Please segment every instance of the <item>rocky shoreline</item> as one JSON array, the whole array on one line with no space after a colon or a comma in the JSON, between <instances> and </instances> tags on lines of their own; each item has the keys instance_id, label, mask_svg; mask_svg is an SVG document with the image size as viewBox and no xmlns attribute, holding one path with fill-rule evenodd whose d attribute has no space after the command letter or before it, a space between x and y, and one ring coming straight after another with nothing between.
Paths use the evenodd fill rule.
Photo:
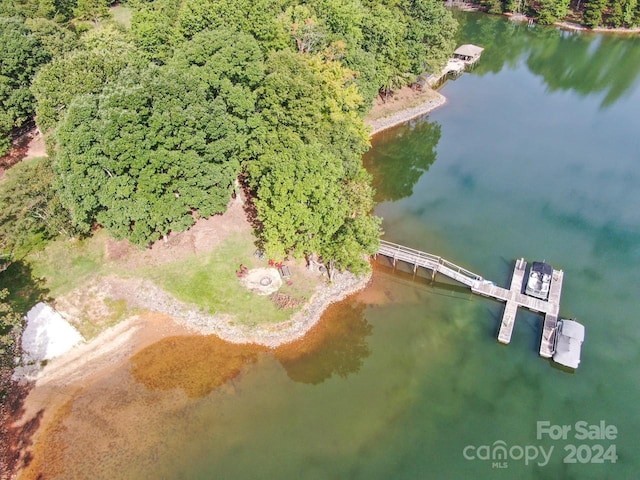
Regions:
<instances>
[{"instance_id":1,"label":"rocky shoreline","mask_svg":"<svg viewBox=\"0 0 640 480\"><path fill-rule=\"evenodd\" d=\"M211 319L204 323L194 322L187 318L183 320L187 327L196 329L201 334L214 334L231 343L252 343L274 348L301 338L320 320L325 310L332 304L338 302L355 293L365 288L371 278L371 274L360 277L356 276L349 272L336 274L332 283L319 286L308 302L287 321L274 324L263 323L255 326L235 325L226 318L215 320Z\"/></svg>"},{"instance_id":2,"label":"rocky shoreline","mask_svg":"<svg viewBox=\"0 0 640 480\"><path fill-rule=\"evenodd\" d=\"M299 339L317 323L328 306L364 288L371 279L371 274L359 277L349 272L336 273L333 282L318 285L312 296L288 321L276 323L265 322L254 325L237 324L232 314L210 314L198 306L181 301L150 281L137 278L105 277L86 287L92 292L97 292L113 300L124 300L133 309L155 312L169 316L178 324L197 334L214 334L231 343L252 343L274 348L286 343ZM65 319L74 325L76 313L66 305L58 305L59 311Z\"/></svg>"}]
</instances>

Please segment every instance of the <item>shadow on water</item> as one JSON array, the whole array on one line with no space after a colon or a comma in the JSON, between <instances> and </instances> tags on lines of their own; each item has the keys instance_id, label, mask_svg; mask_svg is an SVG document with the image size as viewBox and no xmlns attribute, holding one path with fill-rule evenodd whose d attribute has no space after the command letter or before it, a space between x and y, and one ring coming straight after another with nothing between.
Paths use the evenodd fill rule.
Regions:
<instances>
[{"instance_id":1,"label":"shadow on water","mask_svg":"<svg viewBox=\"0 0 640 480\"><path fill-rule=\"evenodd\" d=\"M503 18L471 13L455 13L460 26L458 34L459 43L473 43L485 47L482 58L472 73L478 75L500 72L505 66L512 67L523 57L530 71L541 78L551 91L571 91L583 96L599 93L603 95L601 107L609 107L625 97L636 83L640 74L640 45L623 36L598 36L577 32L563 31L556 28L540 26L529 28L524 24L508 21Z\"/></svg>"},{"instance_id":2,"label":"shadow on water","mask_svg":"<svg viewBox=\"0 0 640 480\"><path fill-rule=\"evenodd\" d=\"M386 282L392 282L407 285L433 294L458 298L463 299L472 299L473 295L468 287L447 279L441 275L435 277L436 279L432 281L431 271L423 268L418 268L414 276L413 271L413 267L403 262L398 261L395 268L389 258L380 255L374 262L374 268L377 275L384 276Z\"/></svg>"},{"instance_id":3,"label":"shadow on water","mask_svg":"<svg viewBox=\"0 0 640 480\"><path fill-rule=\"evenodd\" d=\"M425 121L416 121L382 132L375 136L372 142L373 147L363 158L364 166L373 177L373 186L375 190L374 200L378 203L386 201L395 201L412 195L414 187L420 178L436 160L437 154L436 149L441 136L441 126L437 123ZM396 141L400 137L405 137L403 142Z\"/></svg>"},{"instance_id":4,"label":"shadow on water","mask_svg":"<svg viewBox=\"0 0 640 480\"><path fill-rule=\"evenodd\" d=\"M363 364L365 358L371 354L367 339L372 333L373 328L367 321L364 314L366 306L362 303L356 302L343 302L332 306L325 312L323 320L301 339L292 343L283 345L275 350L275 356L285 369L289 378L293 381L308 384L319 384L335 375L344 378L359 371Z\"/></svg>"},{"instance_id":5,"label":"shadow on water","mask_svg":"<svg viewBox=\"0 0 640 480\"><path fill-rule=\"evenodd\" d=\"M281 364L291 380L308 384L319 384L335 375L344 378L359 371L365 359L371 353L366 338L372 334L372 326L366 321L364 313L366 306L361 303L346 301L331 306L325 313L322 320L317 324L302 338L272 350L256 344L235 344L227 342L214 335L204 336L176 336L164 339L142 350L132 357L132 374L137 381L154 390L168 390L180 388L191 398L203 397L218 387L238 377L248 366L257 362L260 355L273 355Z\"/></svg>"},{"instance_id":6,"label":"shadow on water","mask_svg":"<svg viewBox=\"0 0 640 480\"><path fill-rule=\"evenodd\" d=\"M572 375L576 374L576 369L570 368L559 364L555 362L551 359L547 360L551 368L562 372L568 374Z\"/></svg>"}]
</instances>

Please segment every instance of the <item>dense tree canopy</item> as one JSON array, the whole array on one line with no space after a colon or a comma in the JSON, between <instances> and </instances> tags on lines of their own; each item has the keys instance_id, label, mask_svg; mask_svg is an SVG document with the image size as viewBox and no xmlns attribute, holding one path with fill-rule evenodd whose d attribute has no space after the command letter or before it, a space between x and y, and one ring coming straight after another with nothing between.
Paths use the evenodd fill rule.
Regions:
<instances>
[{"instance_id":1,"label":"dense tree canopy","mask_svg":"<svg viewBox=\"0 0 640 480\"><path fill-rule=\"evenodd\" d=\"M562 20L571 12L571 20L575 22L576 18L581 19L586 26L593 27L615 27L632 28L640 25L640 11L637 0L478 0L480 4L486 7L492 13L513 12L524 13L535 18L539 24L550 24Z\"/></svg>"},{"instance_id":2,"label":"dense tree canopy","mask_svg":"<svg viewBox=\"0 0 640 480\"><path fill-rule=\"evenodd\" d=\"M42 67L32 82L31 90L37 100L36 111L38 126L44 131L54 128L73 98L80 95L92 93L97 94L101 92L105 86L114 81L125 67L129 66L140 65L136 53L120 46L115 53L104 48L86 49L78 49L66 55L58 57L48 64Z\"/></svg>"},{"instance_id":3,"label":"dense tree canopy","mask_svg":"<svg viewBox=\"0 0 640 480\"><path fill-rule=\"evenodd\" d=\"M356 270L363 267L363 254L375 252L379 230L379 220L369 215L373 205L369 179L360 160L368 145L366 130L357 112L362 101L350 71L336 63L287 51L274 53L267 62L267 75L258 93L258 108L263 129L258 140L262 148L248 168L250 184L255 191L258 216L262 226L261 237L268 253L279 258L289 252L301 254L319 254L330 268L335 265Z\"/></svg>"},{"instance_id":4,"label":"dense tree canopy","mask_svg":"<svg viewBox=\"0 0 640 480\"><path fill-rule=\"evenodd\" d=\"M75 99L57 131L58 151L55 167L59 175L62 199L71 210L75 225L86 233L96 221L118 238L129 238L133 243L143 244L156 240L170 231L184 230L199 216L207 216L224 211L247 144L249 116L253 110L252 93L233 81L261 73L252 56L248 57L250 64L243 63L248 51L243 49L248 40L239 35L222 34L218 47L198 38L185 47L186 56L170 65L160 67L152 66L140 74L130 69L123 71L118 81L104 89L100 95L85 95ZM207 46L206 54L197 48Z\"/></svg>"},{"instance_id":5,"label":"dense tree canopy","mask_svg":"<svg viewBox=\"0 0 640 480\"><path fill-rule=\"evenodd\" d=\"M7 177L0 185L0 204L2 208L0 212L0 258L4 258L4 266L27 253L32 249L38 247L43 240L54 238L62 233L72 234L68 212L61 204L58 196L52 186L55 179L49 160L38 160L16 166L7 173Z\"/></svg>"},{"instance_id":6,"label":"dense tree canopy","mask_svg":"<svg viewBox=\"0 0 640 480\"><path fill-rule=\"evenodd\" d=\"M440 0L307 0L162 0L129 2L132 15L129 29L111 19L110 0L0 0L0 15L16 15L22 18L2 20L7 40L0 73L0 132L5 135L35 114L37 124L48 137L52 161L45 176L51 195L42 197L47 208L55 205L56 222L28 223L30 230L90 233L93 226L102 225L115 236L145 245L172 231L185 230L196 218L224 211L240 173L254 194L260 240L271 255L279 257L289 254L319 255L330 268L363 268L365 255L374 252L381 223L371 215L374 194L361 160L368 147L368 131L361 119L376 95L412 83L421 73L437 71L451 54L456 24ZM13 220L5 223L7 232L21 223ZM58 217L60 207L70 215Z\"/></svg>"},{"instance_id":7,"label":"dense tree canopy","mask_svg":"<svg viewBox=\"0 0 640 480\"><path fill-rule=\"evenodd\" d=\"M73 9L75 8L77 0L0 0L0 15L5 17L18 16L28 18L43 18L52 19L62 22L70 19L73 15Z\"/></svg>"},{"instance_id":8,"label":"dense tree canopy","mask_svg":"<svg viewBox=\"0 0 640 480\"><path fill-rule=\"evenodd\" d=\"M31 33L22 20L15 18L0 18L0 155L4 154L10 143L9 134L14 127L20 127L33 115L34 101L29 88L32 79L39 67L50 59L50 55L42 46L39 40Z\"/></svg>"}]
</instances>

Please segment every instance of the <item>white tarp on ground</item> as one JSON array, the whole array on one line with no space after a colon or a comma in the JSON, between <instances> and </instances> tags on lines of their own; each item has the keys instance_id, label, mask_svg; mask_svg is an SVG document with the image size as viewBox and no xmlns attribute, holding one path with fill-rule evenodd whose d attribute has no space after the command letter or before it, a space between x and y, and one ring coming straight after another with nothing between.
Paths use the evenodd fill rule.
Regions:
<instances>
[{"instance_id":1,"label":"white tarp on ground","mask_svg":"<svg viewBox=\"0 0 640 480\"><path fill-rule=\"evenodd\" d=\"M22 345L25 363L35 362L52 359L65 353L84 339L73 326L63 319L59 313L45 303L41 303L35 305L27 314L26 326L22 336Z\"/></svg>"}]
</instances>

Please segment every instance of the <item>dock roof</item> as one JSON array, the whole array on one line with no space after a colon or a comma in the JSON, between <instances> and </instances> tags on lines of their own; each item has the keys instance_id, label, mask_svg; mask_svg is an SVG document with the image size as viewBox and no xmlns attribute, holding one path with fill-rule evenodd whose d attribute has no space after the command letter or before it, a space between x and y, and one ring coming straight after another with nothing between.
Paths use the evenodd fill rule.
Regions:
<instances>
[{"instance_id":1,"label":"dock roof","mask_svg":"<svg viewBox=\"0 0 640 480\"><path fill-rule=\"evenodd\" d=\"M456 49L453 53L456 55L466 56L473 57L478 56L483 52L484 48L471 44L464 44Z\"/></svg>"}]
</instances>

